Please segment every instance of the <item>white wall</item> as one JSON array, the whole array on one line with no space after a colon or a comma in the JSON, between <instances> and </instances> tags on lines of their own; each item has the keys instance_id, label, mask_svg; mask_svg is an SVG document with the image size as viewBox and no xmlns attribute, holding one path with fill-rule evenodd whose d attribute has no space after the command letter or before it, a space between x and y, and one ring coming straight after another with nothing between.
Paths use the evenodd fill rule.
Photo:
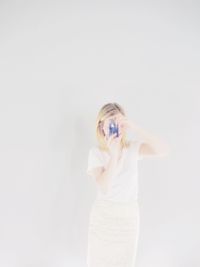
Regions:
<instances>
[{"instance_id":1,"label":"white wall","mask_svg":"<svg viewBox=\"0 0 200 267\"><path fill-rule=\"evenodd\" d=\"M199 93L200 47L199 16L200 6L198 1L167 1L163 2L119 1L80 2L76 1L0 1L0 175L0 267L43 267L86 266L87 229L89 212L96 193L96 186L86 173L88 150L95 140L94 123L100 107L107 102L118 102L125 108L127 115L144 128L167 140L172 146L171 155L164 159L144 160L139 163L140 179L141 228L137 262L137 267L174 267L199 266L200 258L198 249L200 244L199 183L199 137L200 97Z\"/></svg>"}]
</instances>

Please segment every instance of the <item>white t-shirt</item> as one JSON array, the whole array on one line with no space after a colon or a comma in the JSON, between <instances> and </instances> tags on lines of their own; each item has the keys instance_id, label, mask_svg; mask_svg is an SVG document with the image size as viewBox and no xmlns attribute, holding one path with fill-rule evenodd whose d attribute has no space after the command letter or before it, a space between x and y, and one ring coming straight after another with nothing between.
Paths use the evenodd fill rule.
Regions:
<instances>
[{"instance_id":1,"label":"white t-shirt","mask_svg":"<svg viewBox=\"0 0 200 267\"><path fill-rule=\"evenodd\" d=\"M103 193L100 187L98 185L98 190L97 199L103 199L115 201L126 202L132 200L138 200L138 160L144 159L139 153L139 148L143 140L135 140L137 141L132 141L131 146L123 149L121 158L117 167L114 175L111 180L109 191L107 193ZM90 170L98 166L103 166L109 161L110 155L106 152L99 149L97 145L96 145L89 149L87 172L88 176Z\"/></svg>"}]
</instances>

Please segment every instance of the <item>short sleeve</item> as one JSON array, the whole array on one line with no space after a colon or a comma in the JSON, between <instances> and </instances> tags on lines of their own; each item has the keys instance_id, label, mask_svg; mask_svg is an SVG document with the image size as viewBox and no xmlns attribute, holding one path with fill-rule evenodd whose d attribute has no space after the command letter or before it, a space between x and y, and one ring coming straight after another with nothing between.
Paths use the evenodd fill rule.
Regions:
<instances>
[{"instance_id":1,"label":"short sleeve","mask_svg":"<svg viewBox=\"0 0 200 267\"><path fill-rule=\"evenodd\" d=\"M94 168L97 167L103 166L104 165L103 163L102 156L100 152L96 147L92 147L89 151L88 158L88 163L86 173L89 174L89 171Z\"/></svg>"}]
</instances>

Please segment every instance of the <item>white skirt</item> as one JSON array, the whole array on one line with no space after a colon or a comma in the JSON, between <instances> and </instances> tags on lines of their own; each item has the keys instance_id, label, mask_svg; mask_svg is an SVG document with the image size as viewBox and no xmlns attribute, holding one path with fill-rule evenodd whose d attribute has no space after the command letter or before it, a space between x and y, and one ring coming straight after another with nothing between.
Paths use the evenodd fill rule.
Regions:
<instances>
[{"instance_id":1,"label":"white skirt","mask_svg":"<svg viewBox=\"0 0 200 267\"><path fill-rule=\"evenodd\" d=\"M139 211L139 205L138 201L134 201L126 203L122 202L115 202L108 200L104 200L96 199L92 206L92 207L89 219L88 240L87 255L87 267L134 267L136 257L138 240L139 234L139 222L140 218Z\"/></svg>"}]
</instances>

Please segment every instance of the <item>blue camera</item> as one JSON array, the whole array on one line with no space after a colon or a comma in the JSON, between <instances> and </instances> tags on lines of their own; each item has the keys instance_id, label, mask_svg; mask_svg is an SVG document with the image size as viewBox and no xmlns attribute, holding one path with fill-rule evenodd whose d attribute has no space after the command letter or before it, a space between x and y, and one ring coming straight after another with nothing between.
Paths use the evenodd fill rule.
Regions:
<instances>
[{"instance_id":1,"label":"blue camera","mask_svg":"<svg viewBox=\"0 0 200 267\"><path fill-rule=\"evenodd\" d=\"M116 124L114 120L110 120L109 127L109 136L113 135L113 134L117 133L117 138L119 136L118 125L119 124Z\"/></svg>"}]
</instances>

